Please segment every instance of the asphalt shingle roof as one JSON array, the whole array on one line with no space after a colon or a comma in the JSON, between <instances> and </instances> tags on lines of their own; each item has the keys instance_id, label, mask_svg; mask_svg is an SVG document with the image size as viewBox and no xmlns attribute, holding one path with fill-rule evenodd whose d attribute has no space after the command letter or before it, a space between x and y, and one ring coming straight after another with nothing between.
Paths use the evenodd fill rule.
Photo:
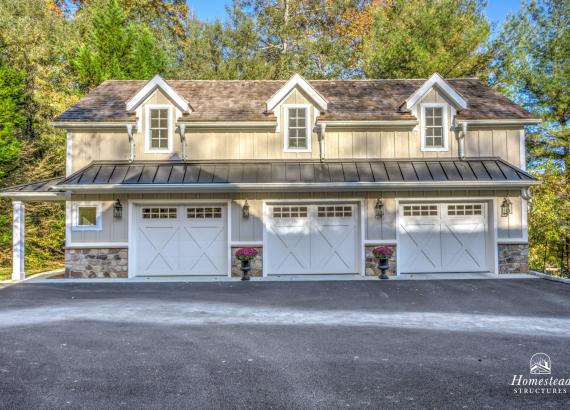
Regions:
<instances>
[{"instance_id":1,"label":"asphalt shingle roof","mask_svg":"<svg viewBox=\"0 0 570 410\"><path fill-rule=\"evenodd\" d=\"M242 81L202 80L167 80L168 84L191 105L193 112L184 119L190 121L253 121L274 120L273 114L265 112L267 100L284 85L285 81L264 81L246 80ZM413 118L408 112L399 112L399 108L426 80L310 80L310 84L328 101L328 111L319 119L336 120L388 120ZM147 82L135 80L110 80L103 83L92 91L83 99L58 117L55 122L76 121L134 121L135 116L126 112L126 102L136 94ZM459 112L458 118L469 119L531 119L533 115L478 79L447 79L447 83L455 89L467 102L468 108Z\"/></svg>"}]
</instances>

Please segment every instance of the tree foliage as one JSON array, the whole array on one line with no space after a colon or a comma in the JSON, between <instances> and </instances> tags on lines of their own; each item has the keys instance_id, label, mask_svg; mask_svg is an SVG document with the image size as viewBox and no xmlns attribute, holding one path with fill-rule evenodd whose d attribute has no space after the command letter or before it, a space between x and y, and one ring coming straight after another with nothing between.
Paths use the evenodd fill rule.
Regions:
<instances>
[{"instance_id":1,"label":"tree foliage","mask_svg":"<svg viewBox=\"0 0 570 410\"><path fill-rule=\"evenodd\" d=\"M370 38L364 50L364 72L368 78L425 78L436 72L446 77L484 76L493 54L487 46L490 33L490 26L483 13L485 2L478 0L419 0L411 2L406 0L393 0L378 8L370 32Z\"/></svg>"},{"instance_id":2,"label":"tree foliage","mask_svg":"<svg viewBox=\"0 0 570 410\"><path fill-rule=\"evenodd\" d=\"M93 87L108 79L143 79L151 77L165 68L166 58L164 54L157 46L157 42L149 27L145 24L130 23L117 0L106 0L101 3L93 3L94 10L85 10L91 12L85 38L72 61L81 84L88 89Z\"/></svg>"}]
</instances>

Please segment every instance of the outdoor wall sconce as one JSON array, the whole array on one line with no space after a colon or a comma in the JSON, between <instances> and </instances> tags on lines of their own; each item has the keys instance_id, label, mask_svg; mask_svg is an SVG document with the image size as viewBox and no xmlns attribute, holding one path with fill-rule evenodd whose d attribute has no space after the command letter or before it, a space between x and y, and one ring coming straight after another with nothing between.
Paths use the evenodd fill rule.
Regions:
<instances>
[{"instance_id":1,"label":"outdoor wall sconce","mask_svg":"<svg viewBox=\"0 0 570 410\"><path fill-rule=\"evenodd\" d=\"M501 217L508 217L513 212L512 209L512 202L509 198L507 195L502 202L501 207Z\"/></svg>"},{"instance_id":2,"label":"outdoor wall sconce","mask_svg":"<svg viewBox=\"0 0 570 410\"><path fill-rule=\"evenodd\" d=\"M378 219L382 218L382 217L384 214L384 206L383 199L377 199L376 203L375 204L375 217Z\"/></svg>"},{"instance_id":3,"label":"outdoor wall sconce","mask_svg":"<svg viewBox=\"0 0 570 410\"><path fill-rule=\"evenodd\" d=\"M250 207L247 200L246 199L242 208L242 214L243 218L249 218L250 211Z\"/></svg>"},{"instance_id":4,"label":"outdoor wall sconce","mask_svg":"<svg viewBox=\"0 0 570 410\"><path fill-rule=\"evenodd\" d=\"M113 210L113 214L115 218L122 218L122 214L123 206L119 199L117 199L114 205Z\"/></svg>"}]
</instances>

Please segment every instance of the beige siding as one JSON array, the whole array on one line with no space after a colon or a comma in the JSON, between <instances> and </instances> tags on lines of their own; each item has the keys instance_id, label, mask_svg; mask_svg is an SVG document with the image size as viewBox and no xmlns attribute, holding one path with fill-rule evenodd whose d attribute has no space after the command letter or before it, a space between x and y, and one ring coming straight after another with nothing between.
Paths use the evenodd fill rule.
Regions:
<instances>
[{"instance_id":1,"label":"beige siding","mask_svg":"<svg viewBox=\"0 0 570 410\"><path fill-rule=\"evenodd\" d=\"M421 152L420 126L406 129L375 128L365 129L335 128L329 126L325 135L324 147L326 159L399 158L456 158L458 154L456 134L449 130L449 150L444 152ZM284 123L278 132L265 129L242 130L214 129L195 130L187 129L186 136L188 144L187 152L189 160L233 159L317 159L319 155L319 144L316 132L311 134L312 153L284 152ZM72 170L76 171L95 160L125 160L129 158L130 149L126 130L92 130L72 131ZM466 157L500 157L520 167L520 128L482 128L470 127L465 140ZM166 160L175 155L181 157L182 148L179 136L175 132L172 137L173 150L171 154L145 153L146 105L151 104L169 104L168 98L158 91L151 95L137 111L139 127L135 135L135 159L140 160ZM284 104L309 104L309 99L299 90L295 88L278 109L280 117L284 119ZM446 101L436 90L432 90L424 98L423 102L441 102ZM310 122L314 123L316 110L310 109ZM421 110L417 109L417 116L421 120ZM451 108L449 114L449 124L451 124Z\"/></svg>"},{"instance_id":2,"label":"beige siding","mask_svg":"<svg viewBox=\"0 0 570 410\"><path fill-rule=\"evenodd\" d=\"M365 236L367 240L396 240L396 199L419 198L431 199L455 197L460 198L494 197L496 202L495 214L499 239L514 239L521 238L523 234L523 219L522 202L518 191L427 191L425 192L362 192L290 193L212 194L134 194L118 196L123 204L123 216L120 220L113 217L113 205L117 197L109 195L74 195L71 201L101 201L103 206L103 225L101 231L72 231L71 238L72 243L91 242L128 242L128 200L143 199L178 199L183 200L196 199L223 200L232 199L231 215L232 225L232 241L261 241L263 229L263 201L285 199L339 199L343 198L364 199L364 208L366 213ZM513 203L513 214L506 218L500 217L500 205L507 192ZM381 219L375 218L374 208L376 201L380 197L384 198L385 214ZM242 218L242 207L246 198L250 207L250 218Z\"/></svg>"}]
</instances>

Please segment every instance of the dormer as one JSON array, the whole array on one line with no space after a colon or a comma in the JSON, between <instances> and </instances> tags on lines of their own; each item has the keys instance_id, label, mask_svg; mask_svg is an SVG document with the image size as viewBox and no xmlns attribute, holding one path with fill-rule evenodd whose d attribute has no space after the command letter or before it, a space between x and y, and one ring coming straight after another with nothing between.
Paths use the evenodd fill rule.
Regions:
<instances>
[{"instance_id":1,"label":"dormer","mask_svg":"<svg viewBox=\"0 0 570 410\"><path fill-rule=\"evenodd\" d=\"M435 73L417 90L404 102L403 106L404 110L412 113L419 121L422 151L448 151L450 146L450 135L455 116L459 110L467 109L467 103L464 98L439 75Z\"/></svg>"},{"instance_id":2,"label":"dormer","mask_svg":"<svg viewBox=\"0 0 570 410\"><path fill-rule=\"evenodd\" d=\"M142 134L144 139L144 152L149 154L158 153L173 153L174 147L174 141L175 125L179 118L185 113L191 113L192 109L188 102L175 91L160 75L156 75L141 88L126 104L126 109L128 113L136 113L138 132Z\"/></svg>"},{"instance_id":3,"label":"dormer","mask_svg":"<svg viewBox=\"0 0 570 410\"><path fill-rule=\"evenodd\" d=\"M312 148L313 131L318 115L327 111L328 101L320 94L299 74L294 74L266 103L266 111L274 113L277 119L277 130L283 138L283 148L284 152L311 152Z\"/></svg>"}]
</instances>

